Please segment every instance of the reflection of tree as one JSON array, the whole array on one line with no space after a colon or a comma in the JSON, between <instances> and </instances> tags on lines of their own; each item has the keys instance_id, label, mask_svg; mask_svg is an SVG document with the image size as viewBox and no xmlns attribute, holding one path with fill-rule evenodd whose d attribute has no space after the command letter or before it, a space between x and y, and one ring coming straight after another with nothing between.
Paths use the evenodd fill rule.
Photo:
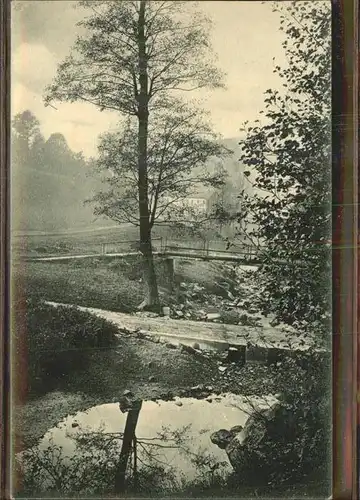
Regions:
<instances>
[{"instance_id":1,"label":"reflection of tree","mask_svg":"<svg viewBox=\"0 0 360 500\"><path fill-rule=\"evenodd\" d=\"M190 485L188 479L181 476L175 466L171 465L166 457L166 450L174 449L189 458L197 471L196 483L210 487L221 475L221 467L228 462L218 462L208 451L199 449L195 453L189 445L191 439L189 435L190 425L174 430L163 426L156 435L151 437L136 437L136 428L142 401L136 401L128 411L124 432L106 432L101 425L96 431L84 428L71 435L76 447L74 452L70 457L65 455L61 447L50 441L46 449L33 448L21 454L20 465L23 476L23 493L55 493L59 495L69 494L120 493L126 490L132 492L150 492L154 494L162 494L172 491L179 491Z\"/></svg>"}]
</instances>

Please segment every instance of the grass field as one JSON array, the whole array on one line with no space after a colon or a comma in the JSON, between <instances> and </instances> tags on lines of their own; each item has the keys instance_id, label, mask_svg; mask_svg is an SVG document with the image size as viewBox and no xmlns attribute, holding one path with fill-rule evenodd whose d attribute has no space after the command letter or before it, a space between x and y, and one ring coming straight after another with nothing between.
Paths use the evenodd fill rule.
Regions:
<instances>
[{"instance_id":1,"label":"grass field","mask_svg":"<svg viewBox=\"0 0 360 500\"><path fill-rule=\"evenodd\" d=\"M13 264L12 273L12 284L14 300L19 298L34 297L50 301L61 302L122 312L133 312L143 299L143 291L141 263L139 257L133 256L125 259L107 258L95 258L80 260L44 262L21 262ZM176 282L186 281L199 283L211 292L217 279L222 277L222 264L198 261L178 261L175 278ZM155 261L162 304L166 305L171 299L169 292L169 279L164 260L159 258Z\"/></svg>"},{"instance_id":2,"label":"grass field","mask_svg":"<svg viewBox=\"0 0 360 500\"><path fill-rule=\"evenodd\" d=\"M114 252L124 252L133 251L139 238L139 229L131 224L122 224L122 225L74 231L66 231L59 233L48 233L34 232L25 234L15 233L12 236L11 244L14 257L68 254L74 255L91 254L109 253ZM173 228L165 227L155 227L152 236L153 248L158 251L161 247L161 241L170 240L177 242L183 242L185 246L191 245L197 247L204 248L204 241L201 236L192 234L190 230L184 229L181 234ZM225 250L226 245L215 229L204 234L207 240L212 240L212 246L219 246L220 250Z\"/></svg>"}]
</instances>

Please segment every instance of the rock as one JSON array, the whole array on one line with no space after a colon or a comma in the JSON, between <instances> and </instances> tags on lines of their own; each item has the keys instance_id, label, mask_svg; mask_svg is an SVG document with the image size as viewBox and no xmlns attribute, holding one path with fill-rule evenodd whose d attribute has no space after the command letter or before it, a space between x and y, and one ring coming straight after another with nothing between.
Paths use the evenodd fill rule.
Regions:
<instances>
[{"instance_id":1,"label":"rock","mask_svg":"<svg viewBox=\"0 0 360 500\"><path fill-rule=\"evenodd\" d=\"M213 387L211 386L206 386L205 389L206 390L210 392L214 391L213 390Z\"/></svg>"},{"instance_id":2,"label":"rock","mask_svg":"<svg viewBox=\"0 0 360 500\"><path fill-rule=\"evenodd\" d=\"M208 398L205 400L209 403L212 403L213 399L212 401L212 398Z\"/></svg>"},{"instance_id":3,"label":"rock","mask_svg":"<svg viewBox=\"0 0 360 500\"><path fill-rule=\"evenodd\" d=\"M123 396L132 396L133 394L130 390L126 390L123 392Z\"/></svg>"},{"instance_id":4,"label":"rock","mask_svg":"<svg viewBox=\"0 0 360 500\"><path fill-rule=\"evenodd\" d=\"M77 422L73 422L72 424L72 428L80 427L79 426L79 424Z\"/></svg>"},{"instance_id":5,"label":"rock","mask_svg":"<svg viewBox=\"0 0 360 500\"><path fill-rule=\"evenodd\" d=\"M170 307L163 307L162 310L163 314L165 317L169 317L170 315Z\"/></svg>"},{"instance_id":6,"label":"rock","mask_svg":"<svg viewBox=\"0 0 360 500\"><path fill-rule=\"evenodd\" d=\"M221 429L211 435L211 441L226 451L228 458L233 468L241 478L245 474L247 470L261 467L261 462L253 463L254 457L253 451L260 449L261 443L271 441L271 428L275 429L275 441L276 439L276 428L282 428L283 419L286 413L277 413L283 411L280 404L277 400L273 405L259 409L248 418L244 427L240 425L232 427L229 431ZM276 419L278 423L275 427L269 424L273 424ZM260 459L257 456L256 460Z\"/></svg>"},{"instance_id":7,"label":"rock","mask_svg":"<svg viewBox=\"0 0 360 500\"><path fill-rule=\"evenodd\" d=\"M171 349L176 349L177 347L178 346L172 343L168 342L164 345L168 348Z\"/></svg>"},{"instance_id":8,"label":"rock","mask_svg":"<svg viewBox=\"0 0 360 500\"><path fill-rule=\"evenodd\" d=\"M184 405L183 404L181 401L177 401L176 400L175 405L180 407Z\"/></svg>"},{"instance_id":9,"label":"rock","mask_svg":"<svg viewBox=\"0 0 360 500\"><path fill-rule=\"evenodd\" d=\"M148 380L150 381L148 382L154 382L156 380L155 376L150 376Z\"/></svg>"},{"instance_id":10,"label":"rock","mask_svg":"<svg viewBox=\"0 0 360 500\"><path fill-rule=\"evenodd\" d=\"M186 344L180 344L181 353L182 352L192 354L196 354L197 352L193 347L185 345Z\"/></svg>"},{"instance_id":11,"label":"rock","mask_svg":"<svg viewBox=\"0 0 360 500\"><path fill-rule=\"evenodd\" d=\"M191 387L190 391L193 393L197 393L204 390L204 385L201 384L196 386Z\"/></svg>"},{"instance_id":12,"label":"rock","mask_svg":"<svg viewBox=\"0 0 360 500\"><path fill-rule=\"evenodd\" d=\"M217 313L207 313L206 315L206 319L212 321L216 320L221 318L221 314Z\"/></svg>"},{"instance_id":13,"label":"rock","mask_svg":"<svg viewBox=\"0 0 360 500\"><path fill-rule=\"evenodd\" d=\"M210 439L212 443L217 445L219 448L224 449L228 446L231 441L233 437L231 433L227 430L223 429L219 429L221 430L215 432L211 434Z\"/></svg>"},{"instance_id":14,"label":"rock","mask_svg":"<svg viewBox=\"0 0 360 500\"><path fill-rule=\"evenodd\" d=\"M221 373L224 373L227 369L227 367L223 366L219 366L218 369Z\"/></svg>"},{"instance_id":15,"label":"rock","mask_svg":"<svg viewBox=\"0 0 360 500\"><path fill-rule=\"evenodd\" d=\"M137 331L136 334L138 338L143 339L148 335L148 332L145 330L141 329Z\"/></svg>"},{"instance_id":16,"label":"rock","mask_svg":"<svg viewBox=\"0 0 360 500\"><path fill-rule=\"evenodd\" d=\"M199 350L200 348L200 347L199 343L195 342L193 343L192 343L191 347L194 349Z\"/></svg>"},{"instance_id":17,"label":"rock","mask_svg":"<svg viewBox=\"0 0 360 500\"><path fill-rule=\"evenodd\" d=\"M183 317L184 315L184 313L180 310L176 310L175 313L178 317Z\"/></svg>"},{"instance_id":18,"label":"rock","mask_svg":"<svg viewBox=\"0 0 360 500\"><path fill-rule=\"evenodd\" d=\"M232 427L229 432L234 436L239 433L243 430L243 426L239 425Z\"/></svg>"},{"instance_id":19,"label":"rock","mask_svg":"<svg viewBox=\"0 0 360 500\"><path fill-rule=\"evenodd\" d=\"M149 361L148 363L148 367L151 368L152 368L156 365L155 364L153 361Z\"/></svg>"}]
</instances>

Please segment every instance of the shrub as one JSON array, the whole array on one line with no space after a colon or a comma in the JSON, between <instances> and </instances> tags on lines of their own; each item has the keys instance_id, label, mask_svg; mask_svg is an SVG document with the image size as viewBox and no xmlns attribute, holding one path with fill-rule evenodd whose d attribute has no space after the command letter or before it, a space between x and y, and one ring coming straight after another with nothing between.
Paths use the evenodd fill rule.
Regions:
<instances>
[{"instance_id":1,"label":"shrub","mask_svg":"<svg viewBox=\"0 0 360 500\"><path fill-rule=\"evenodd\" d=\"M279 370L277 384L282 390L279 404L273 410L263 413L255 412L252 424L248 426L247 437L239 457L237 474L239 482L258 486L262 485L268 489L273 489L282 484L310 484L315 481L323 486L324 490L330 489L331 431L331 408L330 355L327 362L322 354L311 353L306 368L300 367L297 359L290 357L283 361ZM323 491L324 497L329 491Z\"/></svg>"},{"instance_id":2,"label":"shrub","mask_svg":"<svg viewBox=\"0 0 360 500\"><path fill-rule=\"evenodd\" d=\"M93 349L101 349L110 347L116 343L115 335L118 331L116 326L101 318L73 307L54 307L36 300L27 300L23 309L15 312L14 330L15 350L15 362L17 373L22 373L25 368L28 372L28 390L37 392L41 392L55 388L65 379L77 370L85 366Z\"/></svg>"}]
</instances>

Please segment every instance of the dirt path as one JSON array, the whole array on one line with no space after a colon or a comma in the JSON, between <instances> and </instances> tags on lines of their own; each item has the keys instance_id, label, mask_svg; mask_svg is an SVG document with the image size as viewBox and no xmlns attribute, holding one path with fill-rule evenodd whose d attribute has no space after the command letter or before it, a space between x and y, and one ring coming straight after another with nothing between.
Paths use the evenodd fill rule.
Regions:
<instances>
[{"instance_id":1,"label":"dirt path","mask_svg":"<svg viewBox=\"0 0 360 500\"><path fill-rule=\"evenodd\" d=\"M239 325L220 324L220 323L170 319L165 317L151 317L113 312L100 309L83 307L78 306L80 310L87 311L114 323L121 328L133 332L142 330L148 334L153 335L165 340L186 341L186 343L198 342L200 345L204 344L213 345L225 349L230 346L246 346L249 342L257 347L299 350L306 350L308 347L300 337L293 336L289 339L281 329L273 327L251 327ZM62 304L54 302L46 302L54 307L61 305L69 306L69 304ZM291 346L290 348L289 341L291 341Z\"/></svg>"}]
</instances>

